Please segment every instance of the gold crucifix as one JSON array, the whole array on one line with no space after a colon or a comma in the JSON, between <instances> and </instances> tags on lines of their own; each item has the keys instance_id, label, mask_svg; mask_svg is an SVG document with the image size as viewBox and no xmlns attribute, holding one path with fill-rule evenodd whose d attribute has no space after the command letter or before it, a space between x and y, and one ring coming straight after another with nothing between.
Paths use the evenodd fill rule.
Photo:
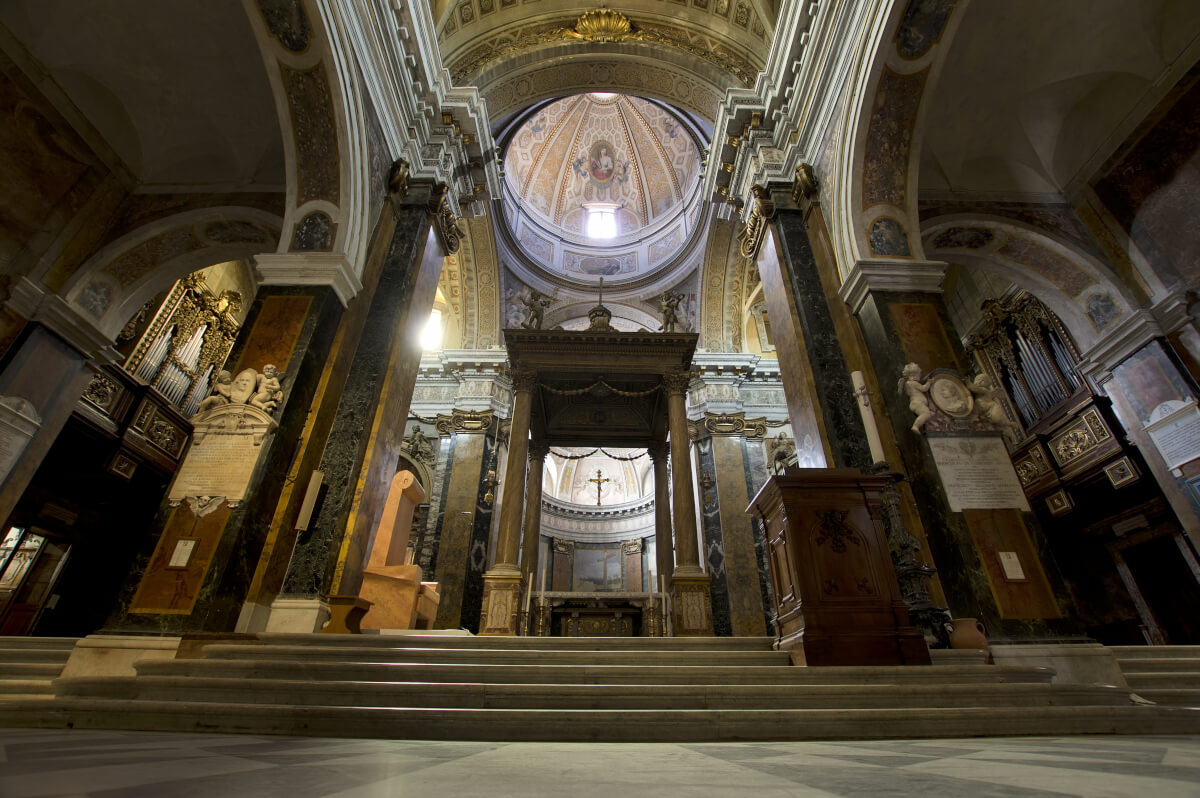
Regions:
<instances>
[{"instance_id":1,"label":"gold crucifix","mask_svg":"<svg viewBox=\"0 0 1200 798\"><path fill-rule=\"evenodd\" d=\"M610 479L603 476L603 470L598 468L596 477L595 477L586 481L596 484L597 494L597 506L601 506L601 493L602 485L610 481Z\"/></svg>"}]
</instances>

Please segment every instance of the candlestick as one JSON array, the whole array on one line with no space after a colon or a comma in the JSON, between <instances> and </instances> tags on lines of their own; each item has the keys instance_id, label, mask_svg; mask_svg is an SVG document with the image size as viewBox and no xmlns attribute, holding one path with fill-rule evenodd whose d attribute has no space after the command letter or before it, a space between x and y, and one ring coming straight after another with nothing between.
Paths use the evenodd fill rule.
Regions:
<instances>
[{"instance_id":1,"label":"candlestick","mask_svg":"<svg viewBox=\"0 0 1200 798\"><path fill-rule=\"evenodd\" d=\"M854 392L865 429L873 463L886 461L880 436L870 405L869 394L861 371L853 371L851 375Z\"/></svg>"}]
</instances>

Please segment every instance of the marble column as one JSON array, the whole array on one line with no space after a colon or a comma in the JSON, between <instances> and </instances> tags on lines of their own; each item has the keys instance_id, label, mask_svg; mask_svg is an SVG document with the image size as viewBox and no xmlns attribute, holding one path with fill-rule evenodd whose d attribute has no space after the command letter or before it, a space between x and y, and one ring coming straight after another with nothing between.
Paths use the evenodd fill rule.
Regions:
<instances>
[{"instance_id":1,"label":"marble column","mask_svg":"<svg viewBox=\"0 0 1200 798\"><path fill-rule=\"evenodd\" d=\"M728 592L730 630L733 636L761 636L766 634L765 618L758 575L758 560L755 548L755 534L751 517L744 510L751 501L747 488L744 452L746 435L763 432L763 428L747 430L744 412L731 414L706 414L704 424L711 437L712 455L719 506L721 534L724 553L724 566Z\"/></svg>"},{"instance_id":2,"label":"marble column","mask_svg":"<svg viewBox=\"0 0 1200 798\"><path fill-rule=\"evenodd\" d=\"M484 480L494 443L491 433L497 425L492 412L455 409L448 415L438 414L436 425L439 434L452 436L444 450L449 461L444 476L444 491L434 536L438 543L432 557L440 598L434 629L477 628L477 610L479 598L482 594L481 573L486 562L487 536L491 521L491 505L483 499L488 486Z\"/></svg>"},{"instance_id":3,"label":"marble column","mask_svg":"<svg viewBox=\"0 0 1200 798\"><path fill-rule=\"evenodd\" d=\"M537 579L541 517L542 484L545 459L549 452L549 445L543 441L537 440L530 445L529 452L528 483L526 490L526 506L524 516L520 561L522 579L526 589L531 589L530 575Z\"/></svg>"},{"instance_id":4,"label":"marble column","mask_svg":"<svg viewBox=\"0 0 1200 798\"><path fill-rule=\"evenodd\" d=\"M670 489L668 471L668 447L666 441L656 441L649 444L648 451L653 464L655 491L655 516L656 570L661 582L652 586L652 591L669 590L674 567L674 549L671 520Z\"/></svg>"},{"instance_id":5,"label":"marble column","mask_svg":"<svg viewBox=\"0 0 1200 798\"><path fill-rule=\"evenodd\" d=\"M522 369L513 373L514 401L509 440L509 452L502 492L502 505L495 565L484 576L484 592L481 606L480 635L516 635L521 593L521 571L517 565L521 538L523 501L525 494L532 395L536 381L536 372Z\"/></svg>"},{"instance_id":6,"label":"marble column","mask_svg":"<svg viewBox=\"0 0 1200 798\"><path fill-rule=\"evenodd\" d=\"M713 635L711 599L709 589L710 577L701 569L697 535L697 521L686 413L686 394L692 375L686 371L664 375L662 383L668 398L668 424L670 439L674 529L676 533L676 561L672 581L672 608L674 631L677 636Z\"/></svg>"},{"instance_id":7,"label":"marble column","mask_svg":"<svg viewBox=\"0 0 1200 798\"><path fill-rule=\"evenodd\" d=\"M458 249L460 236L448 203L446 185L412 184L405 195L392 198L394 224L390 237L372 242L369 268L377 273L374 291L361 293L347 315L361 328L351 347L342 390L328 399L337 405L321 452L320 469L324 474L326 488L308 529L297 536L279 597L293 604L300 601L318 602L330 594L357 595L372 524L382 511L391 477L396 471L420 355L419 334L431 311L444 258ZM280 630L274 610L267 630ZM301 631L292 624L287 631Z\"/></svg>"}]
</instances>

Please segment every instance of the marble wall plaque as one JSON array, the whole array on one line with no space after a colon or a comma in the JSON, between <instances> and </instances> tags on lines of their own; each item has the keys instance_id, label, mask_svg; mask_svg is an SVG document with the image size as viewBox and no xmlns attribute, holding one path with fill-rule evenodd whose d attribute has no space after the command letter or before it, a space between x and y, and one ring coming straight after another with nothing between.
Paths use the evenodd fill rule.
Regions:
<instances>
[{"instance_id":1,"label":"marble wall plaque","mask_svg":"<svg viewBox=\"0 0 1200 798\"><path fill-rule=\"evenodd\" d=\"M19 460L28 445L40 428L41 418L32 404L23 398L3 396L0 400L0 481L4 480Z\"/></svg>"},{"instance_id":2,"label":"marble wall plaque","mask_svg":"<svg viewBox=\"0 0 1200 798\"><path fill-rule=\"evenodd\" d=\"M955 436L951 437L932 437L928 439L951 510L1013 508L1031 511L1002 438L996 437L977 437Z\"/></svg>"},{"instance_id":3,"label":"marble wall plaque","mask_svg":"<svg viewBox=\"0 0 1200 798\"><path fill-rule=\"evenodd\" d=\"M1174 469L1200 456L1200 412L1194 398L1184 402L1166 402L1156 408L1152 415L1152 421L1146 425L1146 429L1168 467Z\"/></svg>"},{"instance_id":4,"label":"marble wall plaque","mask_svg":"<svg viewBox=\"0 0 1200 798\"><path fill-rule=\"evenodd\" d=\"M254 407L245 405L230 405L193 417L194 428L193 442L184 459L168 494L168 501L178 503L190 497L224 497L232 506L244 499L259 461L266 448L265 437L276 426L270 416Z\"/></svg>"}]
</instances>

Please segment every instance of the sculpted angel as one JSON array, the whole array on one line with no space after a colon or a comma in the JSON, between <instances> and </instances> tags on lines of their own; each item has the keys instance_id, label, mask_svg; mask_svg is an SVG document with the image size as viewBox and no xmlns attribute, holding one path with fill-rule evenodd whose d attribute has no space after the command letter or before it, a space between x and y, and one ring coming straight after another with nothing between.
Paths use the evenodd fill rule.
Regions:
<instances>
[{"instance_id":1,"label":"sculpted angel","mask_svg":"<svg viewBox=\"0 0 1200 798\"><path fill-rule=\"evenodd\" d=\"M658 329L667 333L675 332L679 322L678 310L680 305L684 298L684 294L680 293L676 294L667 291L662 294L660 301L660 309L663 315L663 320L662 324Z\"/></svg>"},{"instance_id":2,"label":"sculpted angel","mask_svg":"<svg viewBox=\"0 0 1200 798\"><path fill-rule=\"evenodd\" d=\"M919 433L922 427L933 414L929 406L928 399L929 385L921 381L922 371L919 365L910 362L903 369L901 378L898 383L898 393L907 395L909 402L909 409L917 416L911 428L915 432Z\"/></svg>"},{"instance_id":3,"label":"sculpted angel","mask_svg":"<svg viewBox=\"0 0 1200 798\"><path fill-rule=\"evenodd\" d=\"M531 289L528 296L518 295L518 299L527 309L526 319L520 324L523 329L541 329L545 311L552 302L552 298L545 296L535 289Z\"/></svg>"},{"instance_id":4,"label":"sculpted angel","mask_svg":"<svg viewBox=\"0 0 1200 798\"><path fill-rule=\"evenodd\" d=\"M1005 436L1015 440L1021 436L1021 427L1007 416L1002 405L996 397L996 388L990 375L980 374L967 386L975 397L975 404L982 416L990 423L1004 431Z\"/></svg>"}]
</instances>

